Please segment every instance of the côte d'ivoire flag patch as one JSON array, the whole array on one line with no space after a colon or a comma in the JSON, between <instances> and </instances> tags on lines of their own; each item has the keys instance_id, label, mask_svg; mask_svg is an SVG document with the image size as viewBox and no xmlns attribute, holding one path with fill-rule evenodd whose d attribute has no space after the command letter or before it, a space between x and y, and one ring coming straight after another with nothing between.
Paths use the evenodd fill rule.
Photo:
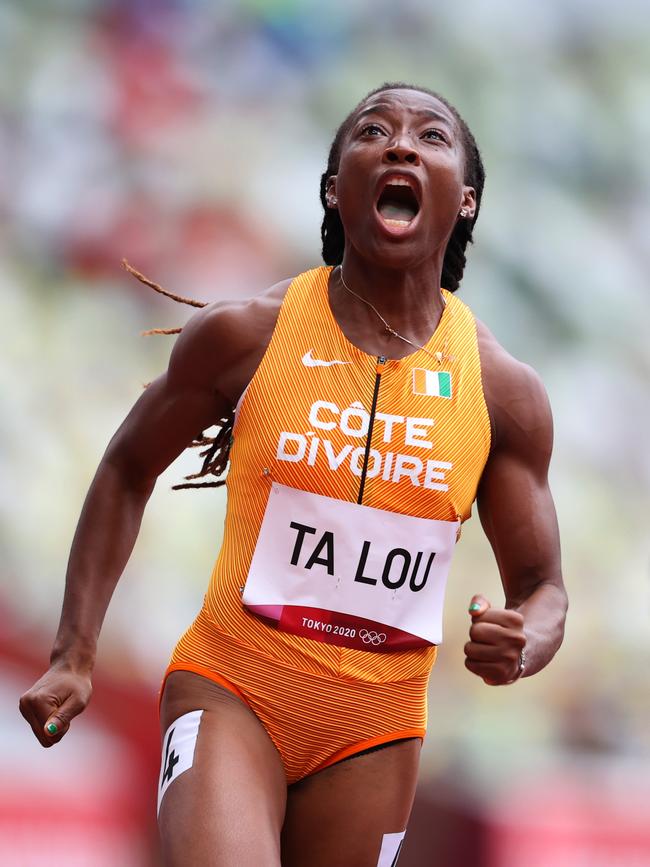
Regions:
<instances>
[{"instance_id":1,"label":"c\u00f4te d'ivoire flag patch","mask_svg":"<svg viewBox=\"0 0 650 867\"><path fill-rule=\"evenodd\" d=\"M422 395L443 397L450 399L452 396L451 373L442 371L433 371L425 369L413 368L413 393Z\"/></svg>"}]
</instances>

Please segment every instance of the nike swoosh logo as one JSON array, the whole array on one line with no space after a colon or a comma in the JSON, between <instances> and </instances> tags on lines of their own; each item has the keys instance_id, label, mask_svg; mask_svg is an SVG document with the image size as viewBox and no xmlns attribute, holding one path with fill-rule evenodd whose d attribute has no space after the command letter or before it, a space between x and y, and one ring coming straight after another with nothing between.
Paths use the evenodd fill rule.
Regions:
<instances>
[{"instance_id":1,"label":"nike swoosh logo","mask_svg":"<svg viewBox=\"0 0 650 867\"><path fill-rule=\"evenodd\" d=\"M339 359L329 360L323 360L314 358L312 354L313 350L311 348L302 358L302 363L307 367L330 366L338 364L348 364L352 363L351 361L337 360Z\"/></svg>"}]
</instances>

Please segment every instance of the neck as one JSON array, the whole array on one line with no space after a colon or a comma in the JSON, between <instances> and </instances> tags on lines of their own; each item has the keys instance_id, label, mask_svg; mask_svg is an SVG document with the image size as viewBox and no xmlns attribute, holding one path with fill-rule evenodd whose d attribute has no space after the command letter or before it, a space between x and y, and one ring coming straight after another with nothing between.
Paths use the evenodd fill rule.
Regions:
<instances>
[{"instance_id":1,"label":"neck","mask_svg":"<svg viewBox=\"0 0 650 867\"><path fill-rule=\"evenodd\" d=\"M342 276L347 287L361 299L352 305L348 294L347 315L372 329L384 329L381 321L368 305L372 304L391 328L420 345L426 343L438 324L444 308L444 301L440 291L441 267L429 261L413 268L389 268L360 260L346 250L342 264L333 275L347 295L347 288L343 285Z\"/></svg>"}]
</instances>

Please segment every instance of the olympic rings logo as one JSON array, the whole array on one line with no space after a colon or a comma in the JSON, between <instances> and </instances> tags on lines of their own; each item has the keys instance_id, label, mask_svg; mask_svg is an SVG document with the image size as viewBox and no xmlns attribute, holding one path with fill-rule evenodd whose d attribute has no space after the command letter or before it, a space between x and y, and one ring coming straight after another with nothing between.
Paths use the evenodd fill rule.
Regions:
<instances>
[{"instance_id":1,"label":"olympic rings logo","mask_svg":"<svg viewBox=\"0 0 650 867\"><path fill-rule=\"evenodd\" d=\"M365 629L361 629L359 632L359 636L365 644L370 644L377 646L386 641L387 637L385 633L378 633L374 631L369 631Z\"/></svg>"}]
</instances>

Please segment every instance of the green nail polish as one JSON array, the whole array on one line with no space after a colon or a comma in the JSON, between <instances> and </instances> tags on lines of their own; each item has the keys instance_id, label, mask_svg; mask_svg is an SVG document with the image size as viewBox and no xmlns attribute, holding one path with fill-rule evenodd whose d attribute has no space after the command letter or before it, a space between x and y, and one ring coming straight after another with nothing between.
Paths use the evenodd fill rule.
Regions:
<instances>
[{"instance_id":1,"label":"green nail polish","mask_svg":"<svg viewBox=\"0 0 650 867\"><path fill-rule=\"evenodd\" d=\"M481 606L480 604L475 602L470 605L469 610L471 612L480 610Z\"/></svg>"},{"instance_id":2,"label":"green nail polish","mask_svg":"<svg viewBox=\"0 0 650 867\"><path fill-rule=\"evenodd\" d=\"M48 733L52 734L56 734L58 732L58 728L55 723L51 723L46 726Z\"/></svg>"}]
</instances>

